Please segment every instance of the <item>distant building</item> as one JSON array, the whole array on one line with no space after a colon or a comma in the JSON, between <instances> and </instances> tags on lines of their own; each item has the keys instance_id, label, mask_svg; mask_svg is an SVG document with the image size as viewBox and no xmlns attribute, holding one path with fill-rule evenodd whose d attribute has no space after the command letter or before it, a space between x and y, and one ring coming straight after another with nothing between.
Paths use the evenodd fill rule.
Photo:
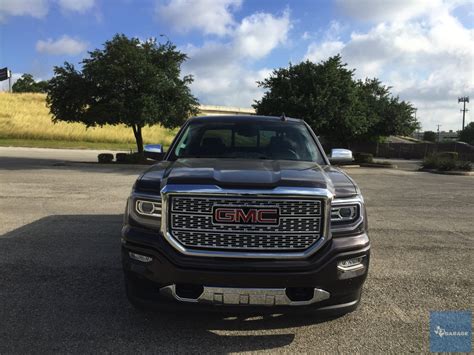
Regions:
<instances>
[{"instance_id":1,"label":"distant building","mask_svg":"<svg viewBox=\"0 0 474 355\"><path fill-rule=\"evenodd\" d=\"M243 108L226 106L204 105L200 105L199 109L201 110L199 115L203 116L222 115L256 115L254 108Z\"/></svg>"},{"instance_id":2,"label":"distant building","mask_svg":"<svg viewBox=\"0 0 474 355\"><path fill-rule=\"evenodd\" d=\"M388 136L384 142L387 143L397 143L414 144L419 142L416 139L408 137L398 136Z\"/></svg>"},{"instance_id":3,"label":"distant building","mask_svg":"<svg viewBox=\"0 0 474 355\"><path fill-rule=\"evenodd\" d=\"M439 138L441 142L446 141L444 142L454 141L458 141L458 132L454 132L453 130L448 130L450 131L443 131L439 132ZM424 132L415 132L413 135L414 138L421 140L423 140L423 138Z\"/></svg>"}]
</instances>

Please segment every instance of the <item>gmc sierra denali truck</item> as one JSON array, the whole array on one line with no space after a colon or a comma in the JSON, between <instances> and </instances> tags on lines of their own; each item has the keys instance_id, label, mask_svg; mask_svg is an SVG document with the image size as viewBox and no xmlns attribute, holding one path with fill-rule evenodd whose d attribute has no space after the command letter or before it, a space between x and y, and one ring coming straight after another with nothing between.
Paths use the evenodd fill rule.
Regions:
<instances>
[{"instance_id":1,"label":"gmc sierra denali truck","mask_svg":"<svg viewBox=\"0 0 474 355\"><path fill-rule=\"evenodd\" d=\"M370 247L367 229L367 217L362 196L355 182L339 169L331 165L315 134L303 120L283 117L245 116L216 116L190 118L178 133L162 161L152 166L136 180L127 204L122 233L122 257L127 297L133 305L142 307L153 303L164 306L203 307L208 309L255 308L284 312L291 309L310 310L330 310L337 313L352 312L360 303L362 287L368 272Z\"/></svg>"}]
</instances>

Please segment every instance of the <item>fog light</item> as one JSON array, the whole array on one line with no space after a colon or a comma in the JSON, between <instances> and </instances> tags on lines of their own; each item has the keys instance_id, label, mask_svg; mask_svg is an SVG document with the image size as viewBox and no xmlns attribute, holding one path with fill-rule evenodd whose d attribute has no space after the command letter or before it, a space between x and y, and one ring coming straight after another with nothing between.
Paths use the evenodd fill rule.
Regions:
<instances>
[{"instance_id":1,"label":"fog light","mask_svg":"<svg viewBox=\"0 0 474 355\"><path fill-rule=\"evenodd\" d=\"M359 257L358 257L341 261L340 260L337 264L338 269L342 271L349 271L358 269L364 267L363 260L363 256Z\"/></svg>"},{"instance_id":2,"label":"fog light","mask_svg":"<svg viewBox=\"0 0 474 355\"><path fill-rule=\"evenodd\" d=\"M131 252L129 252L129 257L133 259L142 262L147 263L152 261L152 257L147 256Z\"/></svg>"}]
</instances>

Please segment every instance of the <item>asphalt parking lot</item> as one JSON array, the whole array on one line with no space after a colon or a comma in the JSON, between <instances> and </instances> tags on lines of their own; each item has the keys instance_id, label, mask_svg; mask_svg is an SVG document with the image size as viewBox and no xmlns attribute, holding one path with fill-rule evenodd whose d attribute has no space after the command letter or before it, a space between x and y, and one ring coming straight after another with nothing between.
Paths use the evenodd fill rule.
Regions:
<instances>
[{"instance_id":1,"label":"asphalt parking lot","mask_svg":"<svg viewBox=\"0 0 474 355\"><path fill-rule=\"evenodd\" d=\"M75 353L110 352L119 353L268 351L273 352L425 352L429 350L429 312L435 310L471 310L473 305L474 193L474 177L438 175L411 170L411 164L402 169L349 169L349 173L359 184L367 202L372 246L371 268L365 285L362 304L356 312L336 319L320 319L305 315L275 315L271 316L224 314L139 312L129 305L124 294L120 258L120 229L125 200L135 179L145 167L107 166L77 162L93 160L97 153L0 148L0 353Z\"/></svg>"}]
</instances>

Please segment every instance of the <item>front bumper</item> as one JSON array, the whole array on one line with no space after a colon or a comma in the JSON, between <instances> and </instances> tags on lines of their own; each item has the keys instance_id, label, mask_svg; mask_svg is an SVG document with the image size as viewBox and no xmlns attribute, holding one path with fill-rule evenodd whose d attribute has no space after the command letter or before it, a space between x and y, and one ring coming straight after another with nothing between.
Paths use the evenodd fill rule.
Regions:
<instances>
[{"instance_id":1,"label":"front bumper","mask_svg":"<svg viewBox=\"0 0 474 355\"><path fill-rule=\"evenodd\" d=\"M160 288L160 293L164 296L182 302L224 306L303 306L308 305L328 299L330 297L329 293L323 290L315 288L306 288L305 300L293 300L294 295L290 293L289 296L287 289L263 288L244 288L214 287L204 286L191 296L187 295L180 294L179 285L174 284Z\"/></svg>"},{"instance_id":2,"label":"front bumper","mask_svg":"<svg viewBox=\"0 0 474 355\"><path fill-rule=\"evenodd\" d=\"M191 306L228 305L247 305L252 306L271 305L278 307L325 309L355 306L359 300L362 286L367 276L370 256L370 244L366 233L354 236L341 238L333 238L315 254L305 259L298 260L258 259L229 259L185 256L173 249L159 233L135 227L125 226L122 232L122 256L123 268L127 276L132 277L148 284L153 293L146 297L169 305ZM300 303L285 299L284 295L300 289L321 290L329 296L321 298L315 298L313 302ZM182 297L175 292L177 286L200 287L208 290L207 294L203 292L200 298L205 302L200 302L198 297ZM352 270L344 271L338 268L338 261L361 257L363 266ZM151 257L151 262L142 262L131 258L129 252ZM258 290L260 302L253 303L249 300L253 297L250 290ZM225 290L229 290L229 296L225 297ZM216 289L223 292L215 292Z\"/></svg>"}]
</instances>

